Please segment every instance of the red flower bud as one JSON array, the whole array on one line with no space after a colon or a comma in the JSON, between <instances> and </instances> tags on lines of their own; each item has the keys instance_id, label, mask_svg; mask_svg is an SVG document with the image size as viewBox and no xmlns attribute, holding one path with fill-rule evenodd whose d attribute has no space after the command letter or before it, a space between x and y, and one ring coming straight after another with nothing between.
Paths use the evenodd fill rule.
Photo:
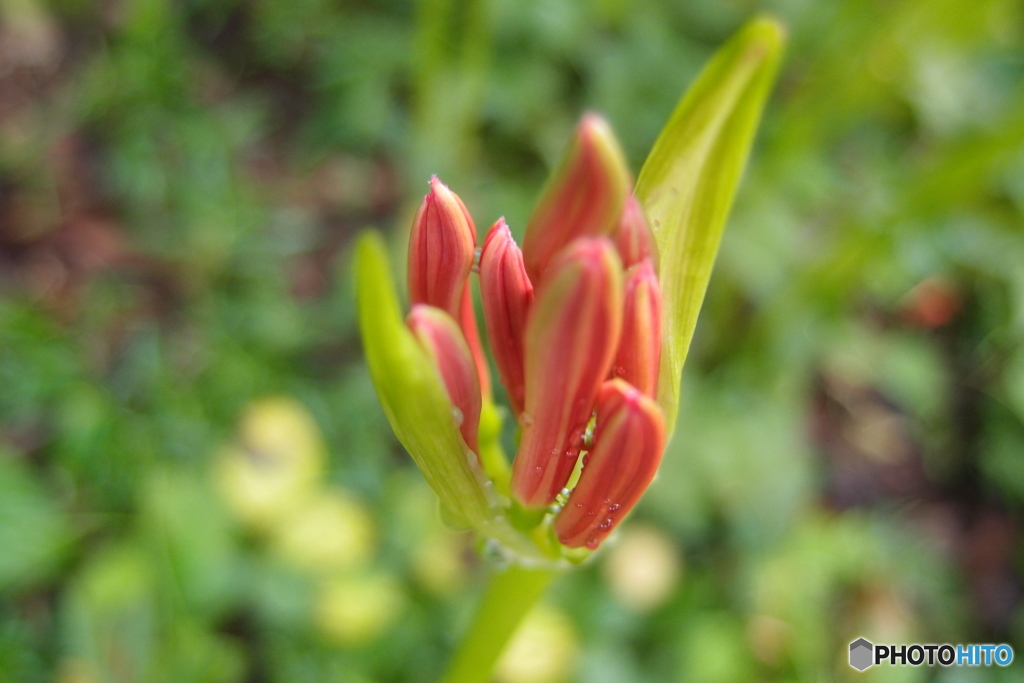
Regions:
<instances>
[{"instance_id":1,"label":"red flower bud","mask_svg":"<svg viewBox=\"0 0 1024 683\"><path fill-rule=\"evenodd\" d=\"M624 290L624 308L622 332L612 369L612 376L623 379L648 396L655 398L660 367L662 298L659 282L649 259L645 259L627 272Z\"/></svg>"},{"instance_id":2,"label":"red flower bud","mask_svg":"<svg viewBox=\"0 0 1024 683\"><path fill-rule=\"evenodd\" d=\"M609 372L621 329L622 301L621 263L610 240L603 238L585 238L574 241L553 263L547 280L540 288L527 322L525 341L525 406L521 416L522 438L513 469L512 490L520 502L529 507L541 507L551 503L567 481L574 467L601 383Z\"/></svg>"},{"instance_id":3,"label":"red flower bud","mask_svg":"<svg viewBox=\"0 0 1024 683\"><path fill-rule=\"evenodd\" d=\"M475 362L482 392L489 397L490 391L489 371L478 332L469 284L469 274L475 258L476 233L473 221L462 200L434 175L430 182L431 190L424 198L415 218L410 238L408 261L408 283L412 305L425 304L442 309L458 320Z\"/></svg>"},{"instance_id":4,"label":"red flower bud","mask_svg":"<svg viewBox=\"0 0 1024 683\"><path fill-rule=\"evenodd\" d=\"M623 154L606 121L594 114L587 114L579 124L576 135L558 169L553 175L527 225L523 248L526 269L534 286L540 286L543 275L557 253L577 237L610 235L618 223L631 182Z\"/></svg>"},{"instance_id":5,"label":"red flower bud","mask_svg":"<svg viewBox=\"0 0 1024 683\"><path fill-rule=\"evenodd\" d=\"M480 259L480 282L485 320L490 347L516 417L523 411L525 394L524 373L524 337L528 312L534 300L534 290L524 268L522 254L503 218L492 226L485 240Z\"/></svg>"},{"instance_id":6,"label":"red flower bud","mask_svg":"<svg viewBox=\"0 0 1024 683\"><path fill-rule=\"evenodd\" d=\"M650 259L656 273L658 262L658 257L656 245L644 211L635 196L630 195L626 200L619 222L613 234L614 241L625 268L629 268L645 259Z\"/></svg>"},{"instance_id":7,"label":"red flower bud","mask_svg":"<svg viewBox=\"0 0 1024 683\"><path fill-rule=\"evenodd\" d=\"M584 466L577 485L572 491L564 508L556 517L553 528L561 543L566 546L596 548L635 505L655 476L666 443L664 416L653 400L621 380L610 380L602 386L597 402L597 418L592 449L584 457Z\"/></svg>"},{"instance_id":8,"label":"red flower bud","mask_svg":"<svg viewBox=\"0 0 1024 683\"><path fill-rule=\"evenodd\" d=\"M481 409L481 391L474 358L460 328L448 313L438 308L422 304L413 307L407 318L408 326L432 360L444 384L450 400L457 411L454 418L468 447L476 453L478 449L478 433Z\"/></svg>"},{"instance_id":9,"label":"red flower bud","mask_svg":"<svg viewBox=\"0 0 1024 683\"><path fill-rule=\"evenodd\" d=\"M482 395L489 398L491 393L490 378L490 371L479 334L470 286L468 280L464 286L459 314L459 322L466 341L470 349L477 369Z\"/></svg>"},{"instance_id":10,"label":"red flower bud","mask_svg":"<svg viewBox=\"0 0 1024 683\"><path fill-rule=\"evenodd\" d=\"M428 304L442 309L459 320L463 294L475 256L476 235L473 221L461 200L435 176L430 181L430 191L425 197L415 217L410 237L408 260L408 282L411 304Z\"/></svg>"}]
</instances>

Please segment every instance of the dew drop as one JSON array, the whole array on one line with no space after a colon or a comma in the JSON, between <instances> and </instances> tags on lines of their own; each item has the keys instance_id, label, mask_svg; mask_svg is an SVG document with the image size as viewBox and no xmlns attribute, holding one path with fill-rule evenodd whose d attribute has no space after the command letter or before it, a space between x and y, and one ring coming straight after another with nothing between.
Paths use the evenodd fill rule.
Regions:
<instances>
[{"instance_id":1,"label":"dew drop","mask_svg":"<svg viewBox=\"0 0 1024 683\"><path fill-rule=\"evenodd\" d=\"M476 273L480 273L480 265L482 250L479 246L474 251L474 258L473 262L471 266L471 270Z\"/></svg>"},{"instance_id":2,"label":"dew drop","mask_svg":"<svg viewBox=\"0 0 1024 683\"><path fill-rule=\"evenodd\" d=\"M525 427L532 425L534 420L530 414L523 412L520 416L520 420L521 424Z\"/></svg>"},{"instance_id":3,"label":"dew drop","mask_svg":"<svg viewBox=\"0 0 1024 683\"><path fill-rule=\"evenodd\" d=\"M624 377L626 374L626 368L622 365L613 367L613 373L618 377Z\"/></svg>"},{"instance_id":4,"label":"dew drop","mask_svg":"<svg viewBox=\"0 0 1024 683\"><path fill-rule=\"evenodd\" d=\"M598 546L600 541L593 535L586 540L585 545L589 550L595 550Z\"/></svg>"},{"instance_id":5,"label":"dew drop","mask_svg":"<svg viewBox=\"0 0 1024 683\"><path fill-rule=\"evenodd\" d=\"M614 512L620 509L620 504L616 503L613 503L608 506L608 511L610 512Z\"/></svg>"},{"instance_id":6,"label":"dew drop","mask_svg":"<svg viewBox=\"0 0 1024 683\"><path fill-rule=\"evenodd\" d=\"M542 466L538 465L534 468L536 472L542 472L543 469Z\"/></svg>"},{"instance_id":7,"label":"dew drop","mask_svg":"<svg viewBox=\"0 0 1024 683\"><path fill-rule=\"evenodd\" d=\"M461 427L464 421L464 415L462 411L457 407L453 407L452 412L453 418L457 427Z\"/></svg>"},{"instance_id":8,"label":"dew drop","mask_svg":"<svg viewBox=\"0 0 1024 683\"><path fill-rule=\"evenodd\" d=\"M578 502L574 504L577 509L582 509L583 507L583 503L581 502Z\"/></svg>"},{"instance_id":9,"label":"dew drop","mask_svg":"<svg viewBox=\"0 0 1024 683\"><path fill-rule=\"evenodd\" d=\"M552 455L556 456L560 454L560 449L556 447L557 448L552 449L551 454Z\"/></svg>"}]
</instances>

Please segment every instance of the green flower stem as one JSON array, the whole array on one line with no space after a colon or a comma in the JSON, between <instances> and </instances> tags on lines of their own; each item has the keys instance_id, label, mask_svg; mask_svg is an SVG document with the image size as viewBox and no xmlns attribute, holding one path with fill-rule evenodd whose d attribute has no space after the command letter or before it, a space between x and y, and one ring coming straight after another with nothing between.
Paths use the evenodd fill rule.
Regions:
<instances>
[{"instance_id":1,"label":"green flower stem","mask_svg":"<svg viewBox=\"0 0 1024 683\"><path fill-rule=\"evenodd\" d=\"M469 631L455 655L441 683L487 683L499 656L525 616L542 596L553 579L560 573L558 569L511 566L503 569L495 569L489 579L488 584Z\"/></svg>"},{"instance_id":2,"label":"green flower stem","mask_svg":"<svg viewBox=\"0 0 1024 683\"><path fill-rule=\"evenodd\" d=\"M479 455L482 466L490 481L494 483L496 492L507 497L511 495L510 488L511 469L507 458L500 442L502 425L502 414L492 401L485 399L483 402L479 428Z\"/></svg>"}]
</instances>

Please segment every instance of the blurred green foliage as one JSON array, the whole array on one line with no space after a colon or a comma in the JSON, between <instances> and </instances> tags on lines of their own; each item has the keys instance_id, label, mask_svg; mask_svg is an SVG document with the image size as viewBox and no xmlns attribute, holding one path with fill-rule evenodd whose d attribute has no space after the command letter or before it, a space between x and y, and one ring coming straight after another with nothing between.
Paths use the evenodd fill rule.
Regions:
<instances>
[{"instance_id":1,"label":"blurred green foliage","mask_svg":"<svg viewBox=\"0 0 1024 683\"><path fill-rule=\"evenodd\" d=\"M465 538L442 529L428 488L396 446L369 384L354 331L348 247L355 232L369 224L389 229L399 252L412 210L433 171L462 196L482 228L502 214L519 233L541 184L582 110L605 112L637 170L672 107L708 55L752 12L771 9L791 27L791 48L726 235L684 380L679 426L661 474L616 548L559 584L514 651L547 669L502 663L501 680L657 681L1018 680L1022 669L876 669L857 675L846 664L846 644L860 635L876 642L1024 642L1024 5L1018 0L568 2L496 0L124 0L4 0L0 5L0 681L11 681L430 681L437 676L469 616L482 570Z\"/></svg>"}]
</instances>

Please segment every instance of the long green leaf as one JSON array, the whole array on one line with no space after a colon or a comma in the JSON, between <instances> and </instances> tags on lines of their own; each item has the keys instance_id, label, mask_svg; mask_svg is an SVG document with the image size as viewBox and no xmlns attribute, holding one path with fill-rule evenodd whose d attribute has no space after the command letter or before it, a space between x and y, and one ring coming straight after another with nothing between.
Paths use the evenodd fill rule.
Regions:
<instances>
[{"instance_id":1,"label":"long green leaf","mask_svg":"<svg viewBox=\"0 0 1024 683\"><path fill-rule=\"evenodd\" d=\"M386 249L380 237L374 233L368 233L359 239L356 256L356 276L359 325L370 373L384 411L398 439L409 453L444 506L448 519L461 526L482 526L489 516L489 502L474 455L465 445L453 419L453 409L442 383L428 356L405 325L389 268Z\"/></svg>"},{"instance_id":2,"label":"long green leaf","mask_svg":"<svg viewBox=\"0 0 1024 683\"><path fill-rule=\"evenodd\" d=\"M669 428L674 430L682 370L721 239L722 233L765 103L778 68L784 42L783 28L773 19L761 18L751 21L716 54L681 101L656 142L641 171L635 192L647 212L659 251L665 308L658 402L665 411Z\"/></svg>"}]
</instances>

